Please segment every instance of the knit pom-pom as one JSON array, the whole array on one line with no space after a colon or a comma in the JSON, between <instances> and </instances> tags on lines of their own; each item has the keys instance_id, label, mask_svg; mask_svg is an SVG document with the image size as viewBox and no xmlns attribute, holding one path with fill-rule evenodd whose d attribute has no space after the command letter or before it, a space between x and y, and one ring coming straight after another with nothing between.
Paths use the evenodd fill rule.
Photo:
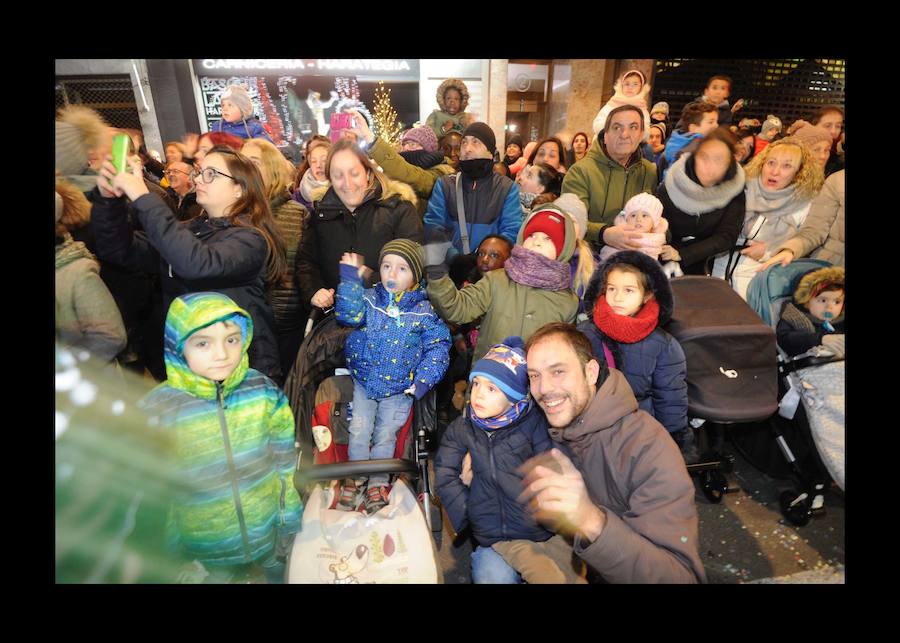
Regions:
<instances>
[{"instance_id":1,"label":"knit pom-pom","mask_svg":"<svg viewBox=\"0 0 900 643\"><path fill-rule=\"evenodd\" d=\"M501 341L502 344L512 348L524 349L525 344L520 336L510 336Z\"/></svg>"}]
</instances>

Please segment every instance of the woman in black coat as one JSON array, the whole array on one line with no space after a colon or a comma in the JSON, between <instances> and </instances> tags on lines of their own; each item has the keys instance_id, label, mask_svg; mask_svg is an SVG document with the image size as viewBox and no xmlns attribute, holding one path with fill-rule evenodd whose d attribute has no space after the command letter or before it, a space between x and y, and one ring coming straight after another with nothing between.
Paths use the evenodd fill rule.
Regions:
<instances>
[{"instance_id":1,"label":"woman in black coat","mask_svg":"<svg viewBox=\"0 0 900 643\"><path fill-rule=\"evenodd\" d=\"M174 297L191 292L214 291L228 296L251 314L255 332L249 350L250 366L281 384L282 377L272 311L265 294L268 284L274 283L286 269L284 245L273 222L260 173L250 160L226 147L214 147L200 163L200 171L193 174L198 201L206 212L187 222L179 222L172 211L155 194L149 193L140 176L140 162L135 158L130 161L131 171L117 174L108 160L99 173L92 212L99 256L114 263L161 275L164 306L166 310ZM132 232L126 219L126 203L123 195L130 199L144 232Z\"/></svg>"},{"instance_id":2,"label":"woman in black coat","mask_svg":"<svg viewBox=\"0 0 900 643\"><path fill-rule=\"evenodd\" d=\"M345 252L354 252L363 255L367 273L363 280L367 287L379 278L378 260L381 248L389 241L400 237L423 243L423 223L415 208L415 194L408 185L388 180L352 140L344 139L332 146L326 161L326 173L332 185L323 193L314 193L313 214L305 220L295 262L295 280L303 302L314 307L327 308L334 306L334 292L339 282L339 261Z\"/></svg>"},{"instance_id":3,"label":"woman in black coat","mask_svg":"<svg viewBox=\"0 0 900 643\"><path fill-rule=\"evenodd\" d=\"M669 223L668 237L669 245L664 246L659 260L679 262L685 274L707 275L706 264L708 258L731 250L736 242L745 218L744 171L735 159L736 142L733 134L723 128L718 128L703 138L692 152L685 152L670 168L664 180L657 189L657 195L663 205L663 215Z\"/></svg>"}]
</instances>

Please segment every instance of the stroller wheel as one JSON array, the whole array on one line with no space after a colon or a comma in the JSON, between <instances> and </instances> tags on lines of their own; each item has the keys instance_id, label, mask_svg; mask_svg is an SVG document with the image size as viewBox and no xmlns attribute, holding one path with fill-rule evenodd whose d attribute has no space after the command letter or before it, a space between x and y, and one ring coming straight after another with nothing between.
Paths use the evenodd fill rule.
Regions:
<instances>
[{"instance_id":1,"label":"stroller wheel","mask_svg":"<svg viewBox=\"0 0 900 643\"><path fill-rule=\"evenodd\" d=\"M724 475L716 470L706 470L701 472L699 478L702 492L711 503L720 503L728 488L728 482Z\"/></svg>"},{"instance_id":2,"label":"stroller wheel","mask_svg":"<svg viewBox=\"0 0 900 643\"><path fill-rule=\"evenodd\" d=\"M788 490L783 492L780 496L779 501L781 512L788 521L797 526L804 526L809 523L812 515L811 507L808 496L804 493L799 495L796 492Z\"/></svg>"}]
</instances>

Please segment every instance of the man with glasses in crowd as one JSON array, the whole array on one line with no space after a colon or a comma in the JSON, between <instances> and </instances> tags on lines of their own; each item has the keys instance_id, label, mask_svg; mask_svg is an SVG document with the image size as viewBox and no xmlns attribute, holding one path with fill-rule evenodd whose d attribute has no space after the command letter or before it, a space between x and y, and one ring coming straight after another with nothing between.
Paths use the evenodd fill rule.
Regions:
<instances>
[{"instance_id":1,"label":"man with glasses in crowd","mask_svg":"<svg viewBox=\"0 0 900 643\"><path fill-rule=\"evenodd\" d=\"M179 161L169 163L165 171L165 175L169 183L168 193L177 202L177 207L174 211L178 220L183 221L189 220L201 212L203 208L197 203L191 173L193 168L190 164Z\"/></svg>"}]
</instances>

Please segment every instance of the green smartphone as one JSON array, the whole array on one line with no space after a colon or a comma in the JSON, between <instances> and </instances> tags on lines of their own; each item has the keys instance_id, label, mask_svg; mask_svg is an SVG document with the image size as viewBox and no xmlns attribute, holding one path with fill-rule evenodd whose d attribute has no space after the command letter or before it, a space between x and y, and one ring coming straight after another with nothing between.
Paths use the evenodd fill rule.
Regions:
<instances>
[{"instance_id":1,"label":"green smartphone","mask_svg":"<svg viewBox=\"0 0 900 643\"><path fill-rule=\"evenodd\" d=\"M113 164L116 169L116 174L127 171L128 167L127 159L130 142L130 137L126 134L119 133L114 135L113 139L112 150Z\"/></svg>"}]
</instances>

